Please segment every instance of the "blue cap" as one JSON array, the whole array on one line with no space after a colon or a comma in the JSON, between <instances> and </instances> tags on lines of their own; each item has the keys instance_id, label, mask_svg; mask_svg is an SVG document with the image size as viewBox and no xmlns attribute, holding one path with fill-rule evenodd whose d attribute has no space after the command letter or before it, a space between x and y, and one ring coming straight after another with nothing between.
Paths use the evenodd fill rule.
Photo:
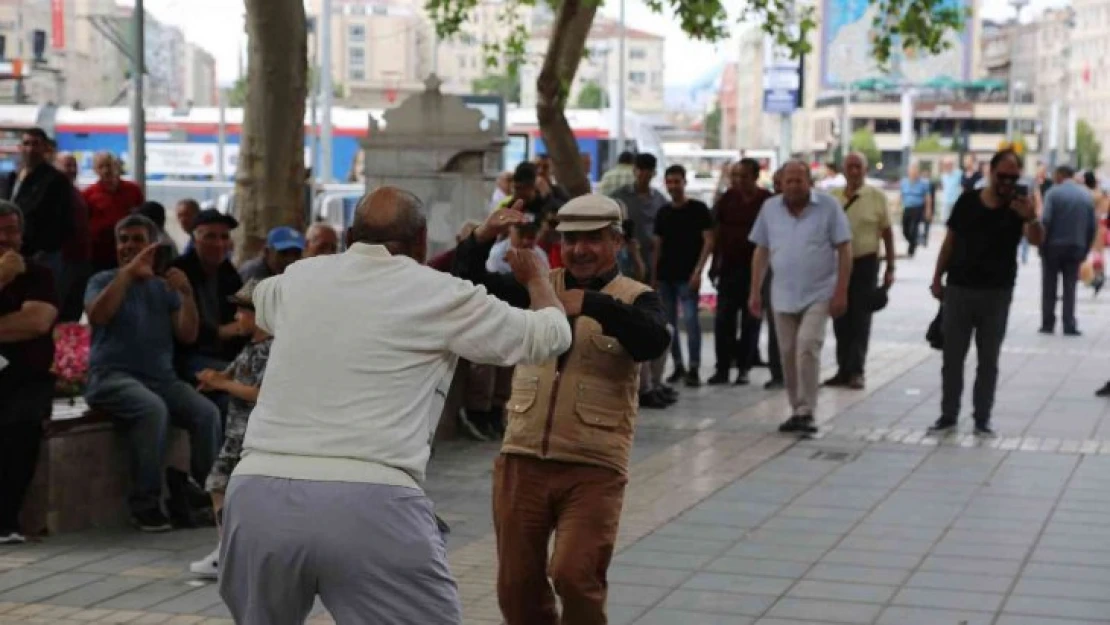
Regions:
<instances>
[{"instance_id":1,"label":"blue cap","mask_svg":"<svg viewBox=\"0 0 1110 625\"><path fill-rule=\"evenodd\" d=\"M300 232L293 228L289 227L278 227L273 229L268 233L267 240L267 247L276 251L284 251L294 249L303 250L305 246L305 238Z\"/></svg>"}]
</instances>

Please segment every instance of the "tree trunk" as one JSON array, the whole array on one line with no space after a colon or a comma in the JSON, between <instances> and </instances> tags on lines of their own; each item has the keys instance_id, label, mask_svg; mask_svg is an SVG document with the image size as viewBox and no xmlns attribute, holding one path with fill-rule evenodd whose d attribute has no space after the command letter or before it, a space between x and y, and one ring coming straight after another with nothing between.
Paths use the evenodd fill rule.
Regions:
<instances>
[{"instance_id":1,"label":"tree trunk","mask_svg":"<svg viewBox=\"0 0 1110 625\"><path fill-rule=\"evenodd\" d=\"M573 196L591 193L590 183L583 168L577 141L564 113L570 90L586 45L586 41L600 3L589 0L564 0L560 5L552 27L549 45L537 83L537 118L548 153L552 159L557 179Z\"/></svg>"},{"instance_id":2,"label":"tree trunk","mask_svg":"<svg viewBox=\"0 0 1110 625\"><path fill-rule=\"evenodd\" d=\"M307 92L307 45L306 16L303 0L245 0L247 29L249 38L246 103L244 110L241 145L236 174L236 203L241 224L236 237L237 260L255 257L264 245L266 234L271 228L282 225L305 229L304 183L304 121Z\"/></svg>"}]
</instances>

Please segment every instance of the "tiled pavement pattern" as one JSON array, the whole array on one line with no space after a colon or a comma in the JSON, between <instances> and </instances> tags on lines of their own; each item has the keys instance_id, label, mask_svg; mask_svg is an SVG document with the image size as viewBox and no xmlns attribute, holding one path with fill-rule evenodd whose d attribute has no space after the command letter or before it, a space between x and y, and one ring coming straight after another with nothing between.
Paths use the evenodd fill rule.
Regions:
<instances>
[{"instance_id":1,"label":"tiled pavement pattern","mask_svg":"<svg viewBox=\"0 0 1110 625\"><path fill-rule=\"evenodd\" d=\"M921 341L936 306L926 294L935 245L913 261L903 260L890 307L876 318L867 392L822 392L823 435L800 443L773 432L785 413L783 398L754 388L687 391L675 409L642 414L618 552L611 573L610 615L613 625L790 625L834 623L913 625L1083 625L1110 621L1110 454L1107 403L1090 395L1110 374L1106 307L1084 290L1079 310L1084 339L1039 336L1037 260L1023 270L1006 343L995 423L1003 436L982 446L964 435L940 442L922 435L937 414L940 358ZM211 549L215 534L208 530L147 537L124 531L61 536L20 548L0 548L0 624L153 623L230 623L212 585L191 585L182 568ZM493 582L495 558L489 516L489 470L496 446L454 443L437 450L427 488L452 528L450 556L469 625L499 624ZM314 622L331 622L324 611L317 611ZM825 360L831 360L831 332Z\"/></svg>"}]
</instances>

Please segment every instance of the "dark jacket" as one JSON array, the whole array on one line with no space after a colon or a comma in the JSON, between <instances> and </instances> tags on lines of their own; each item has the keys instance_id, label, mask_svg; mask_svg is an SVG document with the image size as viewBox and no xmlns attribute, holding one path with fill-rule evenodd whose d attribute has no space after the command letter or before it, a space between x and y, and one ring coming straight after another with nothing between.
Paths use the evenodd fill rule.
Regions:
<instances>
[{"instance_id":1,"label":"dark jacket","mask_svg":"<svg viewBox=\"0 0 1110 625\"><path fill-rule=\"evenodd\" d=\"M13 197L18 174L15 170L4 177L0 196L15 203L22 210L24 218L23 254L32 257L41 252L50 253L58 251L68 239L74 227L73 186L63 173L51 165L44 162L28 174Z\"/></svg>"},{"instance_id":2,"label":"dark jacket","mask_svg":"<svg viewBox=\"0 0 1110 625\"><path fill-rule=\"evenodd\" d=\"M214 319L206 315L201 300L206 278L195 250L191 250L173 261L172 265L186 274L194 291L194 299L197 303L199 316L199 329L197 341L191 346L183 350L179 348L179 354L192 352L229 362L233 360L246 343L247 337L231 340L221 341L218 334L219 326L230 323L235 320L236 306L227 299L236 293L242 286L243 282L233 265L227 259L220 265L217 275L217 296L218 318Z\"/></svg>"}]
</instances>

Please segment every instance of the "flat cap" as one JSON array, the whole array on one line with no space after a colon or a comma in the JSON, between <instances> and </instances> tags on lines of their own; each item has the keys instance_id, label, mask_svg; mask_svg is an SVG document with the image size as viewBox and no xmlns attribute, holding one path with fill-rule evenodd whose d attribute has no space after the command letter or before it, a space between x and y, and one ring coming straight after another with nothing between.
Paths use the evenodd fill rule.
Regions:
<instances>
[{"instance_id":1,"label":"flat cap","mask_svg":"<svg viewBox=\"0 0 1110 625\"><path fill-rule=\"evenodd\" d=\"M620 225L622 221L622 212L620 204L607 196L595 193L576 197L561 207L557 214L557 225L556 230L562 232L578 232L593 231Z\"/></svg>"}]
</instances>

